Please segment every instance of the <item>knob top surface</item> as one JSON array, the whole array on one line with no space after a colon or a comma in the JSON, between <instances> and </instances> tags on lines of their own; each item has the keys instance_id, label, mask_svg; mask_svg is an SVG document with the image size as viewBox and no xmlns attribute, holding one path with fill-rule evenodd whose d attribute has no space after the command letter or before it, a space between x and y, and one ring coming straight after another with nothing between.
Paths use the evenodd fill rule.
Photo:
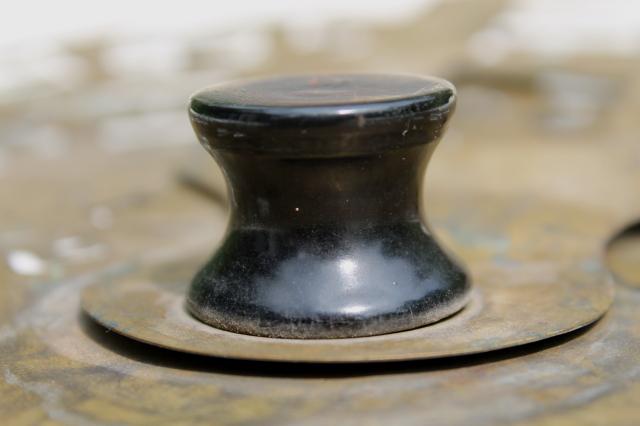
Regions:
<instances>
[{"instance_id":1,"label":"knob top surface","mask_svg":"<svg viewBox=\"0 0 640 426\"><path fill-rule=\"evenodd\" d=\"M452 84L442 79L409 75L377 74L345 74L341 75L301 75L239 81L205 88L191 96L189 111L193 125L202 143L208 148L245 150L294 155L328 156L358 154L383 151L394 147L428 143L438 139L455 104L455 90Z\"/></svg>"},{"instance_id":2,"label":"knob top surface","mask_svg":"<svg viewBox=\"0 0 640 426\"><path fill-rule=\"evenodd\" d=\"M453 88L451 84L441 79L408 75L368 74L346 74L344 75L301 75L239 81L210 87L197 92L192 98L191 108L198 113L215 115L222 112L221 108L250 111L273 109L272 114L285 113L285 110L324 107L330 112L334 106L336 114L345 113L344 107L355 107L362 104L370 109L377 103L380 110L391 107L399 101L411 103L425 103L432 108L445 105L453 94Z\"/></svg>"}]
</instances>

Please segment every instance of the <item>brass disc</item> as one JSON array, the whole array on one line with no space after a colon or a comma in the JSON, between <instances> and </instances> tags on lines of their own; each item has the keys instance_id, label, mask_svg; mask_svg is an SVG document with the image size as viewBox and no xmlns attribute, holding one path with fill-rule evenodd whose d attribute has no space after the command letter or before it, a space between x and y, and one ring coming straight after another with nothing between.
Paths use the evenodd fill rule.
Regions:
<instances>
[{"instance_id":1,"label":"brass disc","mask_svg":"<svg viewBox=\"0 0 640 426\"><path fill-rule=\"evenodd\" d=\"M469 203L479 206L473 218L460 222L450 216L450 224L443 224L440 234L445 237L455 231L458 244L455 251L461 253L470 267L475 289L470 304L458 314L435 324L404 332L364 338L308 340L262 338L223 331L204 324L189 315L184 308L184 293L197 264L195 260L142 268L139 272L114 282L103 282L86 288L82 296L82 306L89 315L102 325L125 336L154 345L184 352L228 358L296 362L366 362L436 358L485 352L529 343L566 333L591 323L604 315L612 300L612 286L598 259L598 247L592 245L591 226L598 218L590 217L568 223L563 219L576 216L575 207L546 202L513 207L514 200L492 199L484 204L470 198ZM467 202L451 199L452 209L465 211ZM553 228L559 219L563 221L563 229Z\"/></svg>"}]
</instances>

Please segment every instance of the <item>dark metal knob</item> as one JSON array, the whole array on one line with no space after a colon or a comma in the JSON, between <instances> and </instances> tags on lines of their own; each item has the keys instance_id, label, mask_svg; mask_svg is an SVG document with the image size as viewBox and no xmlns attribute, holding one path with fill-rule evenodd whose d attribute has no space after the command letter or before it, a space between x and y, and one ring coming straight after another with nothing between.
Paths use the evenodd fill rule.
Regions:
<instances>
[{"instance_id":1,"label":"dark metal knob","mask_svg":"<svg viewBox=\"0 0 640 426\"><path fill-rule=\"evenodd\" d=\"M423 179L425 168L456 103L453 85L440 79L392 75L326 75L286 77L239 82L203 89L191 98L189 114L198 139L221 167L227 180L232 211L226 236L210 260L194 278L188 296L188 310L201 321L226 330L260 336L298 338L322 338L368 336L419 327L451 315L465 306L470 284L464 271L439 247L430 232L423 213Z\"/></svg>"}]
</instances>

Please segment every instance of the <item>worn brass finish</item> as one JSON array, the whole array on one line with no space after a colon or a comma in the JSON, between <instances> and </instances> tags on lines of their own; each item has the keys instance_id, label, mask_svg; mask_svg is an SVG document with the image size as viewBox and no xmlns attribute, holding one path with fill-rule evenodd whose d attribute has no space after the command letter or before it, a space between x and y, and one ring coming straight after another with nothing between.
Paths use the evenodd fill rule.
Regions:
<instances>
[{"instance_id":1,"label":"worn brass finish","mask_svg":"<svg viewBox=\"0 0 640 426\"><path fill-rule=\"evenodd\" d=\"M359 362L420 359L462 355L489 351L538 341L577 329L598 319L609 308L613 292L607 276L598 266L597 251L593 252L585 241L585 230L571 224L564 224L563 229L573 237L559 236L544 231L556 217L572 217L579 212L559 203L537 201L514 207L513 200L485 197L482 201L491 208L478 209L471 224L452 222L449 210L434 219L447 224L444 231L463 233L467 236L457 249L470 254L465 257L477 286L470 305L457 315L433 325L409 331L373 337L331 340L270 339L243 335L217 329L203 324L187 314L184 308L186 289L196 264L193 260L145 268L120 280L100 282L84 290L82 300L83 309L94 319L112 331L153 345L196 354L243 359L303 362ZM439 204L463 211L480 201L477 197L468 202L461 202L462 197L438 197ZM477 247L477 238L486 238L488 242L509 241L509 248L496 243ZM492 223L499 217L504 230L493 228ZM571 254L570 258L557 251L559 247Z\"/></svg>"},{"instance_id":2,"label":"worn brass finish","mask_svg":"<svg viewBox=\"0 0 640 426\"><path fill-rule=\"evenodd\" d=\"M507 1L445 1L396 25L390 23L355 29L342 22L328 28L327 47L312 52L289 43L288 31L272 27L255 29L273 50L265 62L240 63L229 49L206 51L206 45L184 46L190 67L159 75L129 75L105 66L107 57L126 43L105 41L63 53L87 73L75 83L66 71L62 88L42 79L8 92L3 85L0 112L0 199L16 201L2 203L0 249L5 257L18 250L36 255L37 274L27 275L0 261L0 419L4 425L289 424L495 426L637 425L640 412L640 290L618 279L614 303L602 319L573 333L526 346L489 353L438 360L356 365L303 365L226 360L165 350L120 336L81 314L80 295L85 286L116 280L186 258L197 259L221 239L225 224L220 177L200 153L191 151L193 133L184 120L183 98L216 75L233 76L328 70L352 71L393 69L442 75L457 84L460 102L452 128L436 153L428 175L429 214L437 237L463 259L499 261L487 255L509 245L515 258L527 263L498 278L515 286L531 273L547 278L545 262L531 262L531 256L571 263L582 257L581 269L602 274L608 237L640 217L638 119L640 112L640 58L596 53L540 58L523 50L492 65L477 66L468 55L469 39L495 21ZM462 232L455 223L471 224L477 209L492 209L482 196L500 197L513 207L540 200L565 207L547 212L548 224L538 236L521 235L531 217L524 215L516 225L497 216L478 233ZM446 191L470 202L454 217L447 216L453 205L437 191ZM344 37L371 48L352 56L353 44L340 45ZM171 271L162 271L165 281L153 275L154 282L172 285ZM57 54L48 50L39 70ZM520 242L535 243L524 251ZM173 270L176 279L187 272ZM494 235L510 235L509 242Z\"/></svg>"},{"instance_id":3,"label":"worn brass finish","mask_svg":"<svg viewBox=\"0 0 640 426\"><path fill-rule=\"evenodd\" d=\"M640 331L637 319L638 291L619 287L612 310L593 326L542 345L527 346L517 351L502 351L490 356L473 356L442 361L395 363L342 367L301 366L227 361L216 358L205 358L163 350L123 338L77 315L81 288L97 279L106 280L125 271L110 269L102 270L98 276L70 281L55 286L21 313L15 335L3 337L4 384L0 384L0 410L17 424L37 423L50 418L52 424L92 423L164 424L181 421L193 424L210 424L212 417L218 423L304 423L376 424L399 419L408 423L494 425L520 419L523 425L560 425L597 423L631 424L640 389L635 383L639 375Z\"/></svg>"}]
</instances>

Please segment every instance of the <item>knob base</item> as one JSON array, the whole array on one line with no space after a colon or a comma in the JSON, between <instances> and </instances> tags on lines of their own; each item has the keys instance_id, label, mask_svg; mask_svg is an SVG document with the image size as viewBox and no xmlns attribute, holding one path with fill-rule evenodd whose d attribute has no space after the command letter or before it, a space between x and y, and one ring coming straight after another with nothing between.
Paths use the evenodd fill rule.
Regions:
<instances>
[{"instance_id":1,"label":"knob base","mask_svg":"<svg viewBox=\"0 0 640 426\"><path fill-rule=\"evenodd\" d=\"M438 245L422 224L417 221L378 226L344 227L312 227L292 230L236 229L230 231L222 245L193 280L187 299L188 310L202 322L233 332L267 337L311 339L316 338L347 338L384 334L420 327L454 314L467 303L470 284L466 274Z\"/></svg>"}]
</instances>

